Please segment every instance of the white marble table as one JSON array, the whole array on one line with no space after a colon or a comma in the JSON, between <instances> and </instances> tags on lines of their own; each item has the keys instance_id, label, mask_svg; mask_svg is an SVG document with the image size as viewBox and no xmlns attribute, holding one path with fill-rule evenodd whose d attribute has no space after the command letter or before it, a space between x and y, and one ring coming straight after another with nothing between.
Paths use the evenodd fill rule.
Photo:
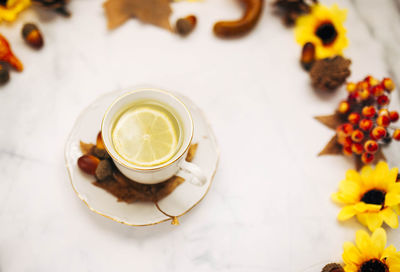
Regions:
<instances>
[{"instance_id":1,"label":"white marble table","mask_svg":"<svg viewBox=\"0 0 400 272\"><path fill-rule=\"evenodd\" d=\"M67 19L32 10L24 12L16 23L0 26L0 32L8 37L15 51L25 64L25 71L20 74L13 72L11 82L0 90L0 271L275 271L300 271L316 263L341 259L343 241L354 239L355 230L361 227L355 220L340 225L335 219L340 208L330 201L330 196L352 163L341 157L316 158L316 155L333 133L312 119L313 115L330 113L345 95L343 89L330 97L317 96L309 85L308 75L301 70L298 64L300 48L294 41L293 32L284 28L278 18L271 15L271 7L267 5L258 28L246 38L235 41L222 41L212 36L211 29L215 20L239 16L240 8L231 0L174 4L174 18L193 12L199 16L199 26L189 38L182 39L167 32L132 20L113 32L108 32L100 0L72 0L70 6L73 16ZM146 83L178 91L192 98L207 113L217 136L221 150L221 161L213 186L204 201L182 219L179 227L166 223L150 227L135 228L116 223L89 211L74 193L68 180L63 158L64 142L79 112L99 95L116 89ZM372 0L344 1L336 1L348 11L347 29L351 44L345 54L353 60L351 80L359 80L369 73L379 77L390 75L400 84L399 4L389 0L376 1ZM25 46L20 36L20 29L24 21L37 21L45 35L46 44L43 50L36 52ZM399 165L400 144L394 144L388 157L391 166ZM399 230L388 232L390 243L400 246ZM392 107L399 106L397 94ZM321 1L329 4L335 1Z\"/></svg>"}]
</instances>

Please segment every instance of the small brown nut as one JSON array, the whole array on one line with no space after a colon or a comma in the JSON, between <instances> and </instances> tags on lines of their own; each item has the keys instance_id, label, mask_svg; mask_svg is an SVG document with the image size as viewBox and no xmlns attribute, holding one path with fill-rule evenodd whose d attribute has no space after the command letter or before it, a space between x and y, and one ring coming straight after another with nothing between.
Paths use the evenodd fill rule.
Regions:
<instances>
[{"instance_id":1,"label":"small brown nut","mask_svg":"<svg viewBox=\"0 0 400 272\"><path fill-rule=\"evenodd\" d=\"M82 155L78 160L78 167L87 174L94 175L97 167L99 165L100 161L97 157L90 155Z\"/></svg>"},{"instance_id":2,"label":"small brown nut","mask_svg":"<svg viewBox=\"0 0 400 272\"><path fill-rule=\"evenodd\" d=\"M97 179L101 181L104 180L112 175L112 166L109 160L101 160L98 165L95 171L95 175Z\"/></svg>"},{"instance_id":3,"label":"small brown nut","mask_svg":"<svg viewBox=\"0 0 400 272\"><path fill-rule=\"evenodd\" d=\"M104 143L102 137L101 131L100 131L97 136L96 143L96 147L101 149L105 149Z\"/></svg>"},{"instance_id":4,"label":"small brown nut","mask_svg":"<svg viewBox=\"0 0 400 272\"><path fill-rule=\"evenodd\" d=\"M27 44L36 49L39 49L43 47L44 43L43 37L39 29L35 24L31 23L25 23L22 30L22 35Z\"/></svg>"},{"instance_id":5,"label":"small brown nut","mask_svg":"<svg viewBox=\"0 0 400 272\"><path fill-rule=\"evenodd\" d=\"M10 77L8 68L5 65L1 64L0 65L0 85L3 85L9 81Z\"/></svg>"},{"instance_id":6,"label":"small brown nut","mask_svg":"<svg viewBox=\"0 0 400 272\"><path fill-rule=\"evenodd\" d=\"M92 154L97 157L101 159L109 159L110 157L106 150L104 149L98 148L95 146L92 150L93 153Z\"/></svg>"},{"instance_id":7,"label":"small brown nut","mask_svg":"<svg viewBox=\"0 0 400 272\"><path fill-rule=\"evenodd\" d=\"M303 68L308 71L309 70L310 70L315 60L315 47L313 43L309 42L308 42L303 46L301 58L300 62Z\"/></svg>"},{"instance_id":8,"label":"small brown nut","mask_svg":"<svg viewBox=\"0 0 400 272\"><path fill-rule=\"evenodd\" d=\"M223 21L217 22L214 26L214 32L217 36L221 38L225 38L238 37L246 34L254 28L260 17L263 8L263 4L264 0L240 0L244 7L245 11L241 19L234 21Z\"/></svg>"},{"instance_id":9,"label":"small brown nut","mask_svg":"<svg viewBox=\"0 0 400 272\"><path fill-rule=\"evenodd\" d=\"M192 15L190 15L183 18L178 19L176 23L176 30L179 35L184 36L185 36L192 32L195 27L197 23L197 19L196 16Z\"/></svg>"}]
</instances>

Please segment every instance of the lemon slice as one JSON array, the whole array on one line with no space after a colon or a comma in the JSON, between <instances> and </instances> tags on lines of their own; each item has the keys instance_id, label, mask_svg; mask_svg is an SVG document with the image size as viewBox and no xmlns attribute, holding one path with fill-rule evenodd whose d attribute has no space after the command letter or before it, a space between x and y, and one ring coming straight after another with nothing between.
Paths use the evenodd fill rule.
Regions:
<instances>
[{"instance_id":1,"label":"lemon slice","mask_svg":"<svg viewBox=\"0 0 400 272\"><path fill-rule=\"evenodd\" d=\"M133 164L146 167L161 164L169 160L175 154L178 143L178 136L174 127L174 119L164 112L159 110L155 107L144 106L129 110L121 115L114 128L112 134L112 138L115 149L122 157Z\"/></svg>"}]
</instances>

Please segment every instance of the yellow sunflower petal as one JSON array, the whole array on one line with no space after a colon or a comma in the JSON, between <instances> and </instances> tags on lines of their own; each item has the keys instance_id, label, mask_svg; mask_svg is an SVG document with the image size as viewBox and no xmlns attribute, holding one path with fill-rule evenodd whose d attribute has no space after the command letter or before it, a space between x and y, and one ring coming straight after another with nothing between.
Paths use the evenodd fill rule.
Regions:
<instances>
[{"instance_id":1,"label":"yellow sunflower petal","mask_svg":"<svg viewBox=\"0 0 400 272\"><path fill-rule=\"evenodd\" d=\"M367 226L367 218L366 220L367 214L365 214L361 213L363 214L358 214L356 215L358 220L362 225Z\"/></svg>"},{"instance_id":2,"label":"yellow sunflower petal","mask_svg":"<svg viewBox=\"0 0 400 272\"><path fill-rule=\"evenodd\" d=\"M353 207L354 206L346 206L342 208L337 217L339 221L344 221L349 219L355 215L356 213Z\"/></svg>"},{"instance_id":3,"label":"yellow sunflower petal","mask_svg":"<svg viewBox=\"0 0 400 272\"><path fill-rule=\"evenodd\" d=\"M380 212L381 215L386 224L392 228L396 228L399 226L398 215L390 208L386 208Z\"/></svg>"},{"instance_id":4,"label":"yellow sunflower petal","mask_svg":"<svg viewBox=\"0 0 400 272\"><path fill-rule=\"evenodd\" d=\"M373 187L374 184L373 177L374 179L373 174L374 172L371 166L367 165L368 166L364 166L361 170L361 176L364 187L365 186L369 189Z\"/></svg>"},{"instance_id":5,"label":"yellow sunflower petal","mask_svg":"<svg viewBox=\"0 0 400 272\"><path fill-rule=\"evenodd\" d=\"M372 253L370 251L372 244L370 237L366 231L362 230L358 230L356 233L356 240L355 238L356 245L360 252L362 256L366 259L373 258L374 256L370 254Z\"/></svg>"},{"instance_id":6,"label":"yellow sunflower petal","mask_svg":"<svg viewBox=\"0 0 400 272\"><path fill-rule=\"evenodd\" d=\"M331 196L332 200L337 203L344 204L353 204L359 201L358 197L354 195L346 194L342 192L336 192L338 193L333 193Z\"/></svg>"},{"instance_id":7,"label":"yellow sunflower petal","mask_svg":"<svg viewBox=\"0 0 400 272\"><path fill-rule=\"evenodd\" d=\"M373 179L374 183L374 187L378 187L382 189L386 189L385 188L381 188L381 186L386 185L386 178L389 172L389 168L386 162L382 161L380 161L376 166L374 172Z\"/></svg>"},{"instance_id":8,"label":"yellow sunflower petal","mask_svg":"<svg viewBox=\"0 0 400 272\"><path fill-rule=\"evenodd\" d=\"M398 193L396 193L388 192L385 197L385 206L394 206L400 204L400 194Z\"/></svg>"},{"instance_id":9,"label":"yellow sunflower petal","mask_svg":"<svg viewBox=\"0 0 400 272\"><path fill-rule=\"evenodd\" d=\"M346 171L346 180L352 181L359 184L360 186L361 184L361 180L362 182L360 174L355 170L353 169L349 169L351 170Z\"/></svg>"},{"instance_id":10,"label":"yellow sunflower petal","mask_svg":"<svg viewBox=\"0 0 400 272\"><path fill-rule=\"evenodd\" d=\"M400 193L400 182L396 182L391 184L390 185L388 189L388 191L398 193Z\"/></svg>"},{"instance_id":11,"label":"yellow sunflower petal","mask_svg":"<svg viewBox=\"0 0 400 272\"><path fill-rule=\"evenodd\" d=\"M386 247L383 252L381 257L384 258L392 257L396 255L396 249L393 245L389 245L391 246Z\"/></svg>"},{"instance_id":12,"label":"yellow sunflower petal","mask_svg":"<svg viewBox=\"0 0 400 272\"><path fill-rule=\"evenodd\" d=\"M398 172L398 168L396 167L393 168L388 171L386 178L389 182L389 183L393 184L397 184L396 183Z\"/></svg>"},{"instance_id":13,"label":"yellow sunflower petal","mask_svg":"<svg viewBox=\"0 0 400 272\"><path fill-rule=\"evenodd\" d=\"M368 213L366 216L366 222L368 227L371 232L375 231L376 229L382 226L383 220L383 219L380 213Z\"/></svg>"},{"instance_id":14,"label":"yellow sunflower petal","mask_svg":"<svg viewBox=\"0 0 400 272\"><path fill-rule=\"evenodd\" d=\"M371 249L376 255L376 257L380 259L380 258L384 251L386 244L387 239L385 230L381 228L378 228L372 233L371 238L371 242L372 247Z\"/></svg>"},{"instance_id":15,"label":"yellow sunflower petal","mask_svg":"<svg viewBox=\"0 0 400 272\"><path fill-rule=\"evenodd\" d=\"M354 264L358 265L362 263L363 259L361 254L360 252L354 244L350 242L345 242L343 245L343 250L344 250L342 255L343 261L347 264Z\"/></svg>"},{"instance_id":16,"label":"yellow sunflower petal","mask_svg":"<svg viewBox=\"0 0 400 272\"><path fill-rule=\"evenodd\" d=\"M345 193L345 194L350 196L355 199L360 197L360 185L352 181L346 180L342 180L339 184L339 188L340 192Z\"/></svg>"},{"instance_id":17,"label":"yellow sunflower petal","mask_svg":"<svg viewBox=\"0 0 400 272\"><path fill-rule=\"evenodd\" d=\"M344 267L344 271L347 272L357 272L358 270L358 266L357 266L353 264L346 264Z\"/></svg>"}]
</instances>

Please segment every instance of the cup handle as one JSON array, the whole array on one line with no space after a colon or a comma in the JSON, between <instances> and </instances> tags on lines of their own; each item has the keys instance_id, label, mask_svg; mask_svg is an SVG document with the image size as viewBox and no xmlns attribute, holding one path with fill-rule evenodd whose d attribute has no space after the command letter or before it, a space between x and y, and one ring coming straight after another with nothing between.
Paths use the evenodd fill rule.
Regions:
<instances>
[{"instance_id":1,"label":"cup handle","mask_svg":"<svg viewBox=\"0 0 400 272\"><path fill-rule=\"evenodd\" d=\"M180 165L180 168L177 174L179 176L185 177L186 176L190 176L188 179L189 182L197 186L202 186L206 183L207 179L200 168L196 165L187 161L183 160Z\"/></svg>"}]
</instances>

